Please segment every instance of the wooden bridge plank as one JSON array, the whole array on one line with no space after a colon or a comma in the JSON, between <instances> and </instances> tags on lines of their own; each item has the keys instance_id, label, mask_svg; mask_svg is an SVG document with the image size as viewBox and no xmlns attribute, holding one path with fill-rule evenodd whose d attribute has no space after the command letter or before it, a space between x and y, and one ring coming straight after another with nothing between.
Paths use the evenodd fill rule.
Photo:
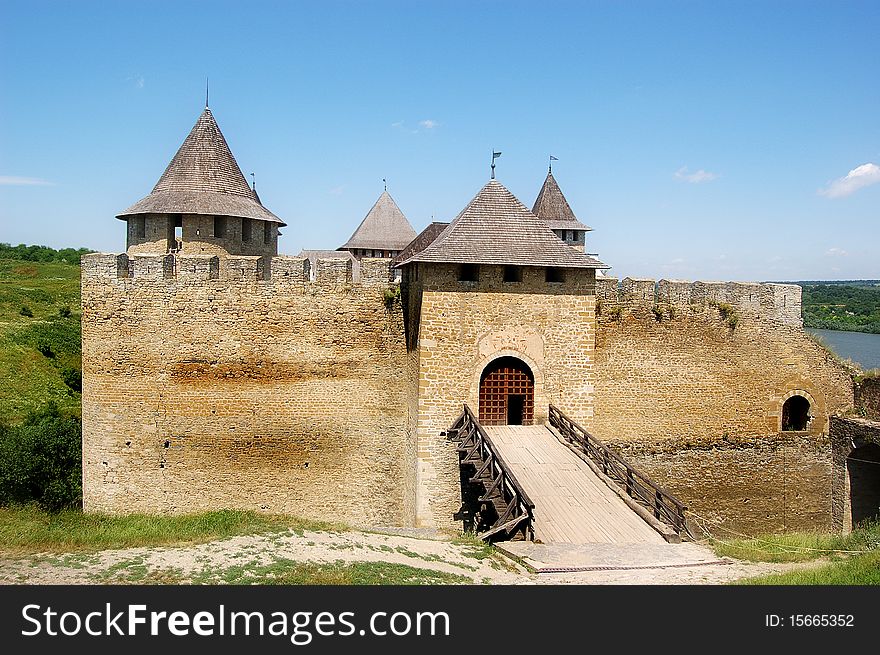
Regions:
<instances>
[{"instance_id":1,"label":"wooden bridge plank","mask_svg":"<svg viewBox=\"0 0 880 655\"><path fill-rule=\"evenodd\" d=\"M633 511L581 460L557 439L546 426L490 426L485 429L523 488L535 504L535 531L538 538L546 542L589 543L664 543L663 538Z\"/></svg>"}]
</instances>

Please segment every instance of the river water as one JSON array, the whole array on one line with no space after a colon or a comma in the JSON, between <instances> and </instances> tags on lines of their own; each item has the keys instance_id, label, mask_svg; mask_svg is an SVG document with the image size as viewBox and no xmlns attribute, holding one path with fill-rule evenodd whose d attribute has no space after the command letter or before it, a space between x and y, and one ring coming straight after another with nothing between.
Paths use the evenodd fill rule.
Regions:
<instances>
[{"instance_id":1,"label":"river water","mask_svg":"<svg viewBox=\"0 0 880 655\"><path fill-rule=\"evenodd\" d=\"M832 330L809 328L804 328L809 332L821 337L824 342L841 357L845 359L850 359L859 364L865 369L880 368L880 334L875 334Z\"/></svg>"}]
</instances>

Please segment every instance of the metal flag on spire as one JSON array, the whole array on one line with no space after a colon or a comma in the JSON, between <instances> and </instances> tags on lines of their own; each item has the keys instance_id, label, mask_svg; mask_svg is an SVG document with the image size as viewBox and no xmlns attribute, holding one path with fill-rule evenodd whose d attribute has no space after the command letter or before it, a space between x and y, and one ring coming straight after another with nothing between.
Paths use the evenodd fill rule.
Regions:
<instances>
[{"instance_id":1,"label":"metal flag on spire","mask_svg":"<svg viewBox=\"0 0 880 655\"><path fill-rule=\"evenodd\" d=\"M252 178L252 190L255 190L255 173L251 171L250 175Z\"/></svg>"},{"instance_id":2,"label":"metal flag on spire","mask_svg":"<svg viewBox=\"0 0 880 655\"><path fill-rule=\"evenodd\" d=\"M205 108L209 108L209 79L210 78L206 77L206 93Z\"/></svg>"},{"instance_id":3,"label":"metal flag on spire","mask_svg":"<svg viewBox=\"0 0 880 655\"><path fill-rule=\"evenodd\" d=\"M549 163L549 172L553 173L552 172L552 161L558 161L558 158L552 155L550 155L549 158L550 162Z\"/></svg>"},{"instance_id":4,"label":"metal flag on spire","mask_svg":"<svg viewBox=\"0 0 880 655\"><path fill-rule=\"evenodd\" d=\"M386 178L382 178L383 183L384 187L384 190L387 191L387 183Z\"/></svg>"},{"instance_id":5,"label":"metal flag on spire","mask_svg":"<svg viewBox=\"0 0 880 655\"><path fill-rule=\"evenodd\" d=\"M491 168L491 179L495 179L495 160L500 157L502 153L493 149L492 155Z\"/></svg>"}]
</instances>

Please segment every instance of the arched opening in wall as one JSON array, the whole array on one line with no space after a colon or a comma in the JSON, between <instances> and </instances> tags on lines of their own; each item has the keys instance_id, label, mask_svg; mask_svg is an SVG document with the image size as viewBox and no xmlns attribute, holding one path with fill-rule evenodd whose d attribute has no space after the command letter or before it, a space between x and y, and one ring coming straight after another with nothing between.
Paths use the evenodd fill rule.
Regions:
<instances>
[{"instance_id":1,"label":"arched opening in wall","mask_svg":"<svg viewBox=\"0 0 880 655\"><path fill-rule=\"evenodd\" d=\"M846 462L850 485L850 503L853 529L860 523L880 519L880 445L874 444L870 444L854 449L849 455Z\"/></svg>"},{"instance_id":2,"label":"arched opening in wall","mask_svg":"<svg viewBox=\"0 0 880 655\"><path fill-rule=\"evenodd\" d=\"M782 412L782 431L804 431L808 429L810 404L809 400L802 396L796 395L787 399L783 405Z\"/></svg>"},{"instance_id":3,"label":"arched opening in wall","mask_svg":"<svg viewBox=\"0 0 880 655\"><path fill-rule=\"evenodd\" d=\"M481 376L479 394L479 421L485 425L531 425L534 417L534 376L528 365L520 359L513 357L500 357L487 365Z\"/></svg>"}]
</instances>

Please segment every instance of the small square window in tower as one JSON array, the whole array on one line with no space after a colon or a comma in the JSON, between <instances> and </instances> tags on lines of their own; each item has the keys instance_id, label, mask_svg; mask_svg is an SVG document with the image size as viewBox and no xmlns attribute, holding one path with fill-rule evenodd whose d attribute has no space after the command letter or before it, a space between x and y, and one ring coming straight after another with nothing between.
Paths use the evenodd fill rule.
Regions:
<instances>
[{"instance_id":1,"label":"small square window in tower","mask_svg":"<svg viewBox=\"0 0 880 655\"><path fill-rule=\"evenodd\" d=\"M479 265L475 264L461 264L459 271L459 281L466 282L477 282L479 279Z\"/></svg>"},{"instance_id":2,"label":"small square window in tower","mask_svg":"<svg viewBox=\"0 0 880 655\"><path fill-rule=\"evenodd\" d=\"M251 219L247 218L242 218L242 242L250 242L252 238L252 223Z\"/></svg>"},{"instance_id":3,"label":"small square window in tower","mask_svg":"<svg viewBox=\"0 0 880 655\"><path fill-rule=\"evenodd\" d=\"M213 236L216 238L226 238L226 216L214 216L214 223Z\"/></svg>"},{"instance_id":4,"label":"small square window in tower","mask_svg":"<svg viewBox=\"0 0 880 655\"><path fill-rule=\"evenodd\" d=\"M549 283L560 283L564 282L564 270L560 268L553 267L549 267L545 269L545 281Z\"/></svg>"},{"instance_id":5,"label":"small square window in tower","mask_svg":"<svg viewBox=\"0 0 880 655\"><path fill-rule=\"evenodd\" d=\"M521 267L517 266L504 266L503 279L504 282L511 283L522 282L522 271Z\"/></svg>"}]
</instances>

